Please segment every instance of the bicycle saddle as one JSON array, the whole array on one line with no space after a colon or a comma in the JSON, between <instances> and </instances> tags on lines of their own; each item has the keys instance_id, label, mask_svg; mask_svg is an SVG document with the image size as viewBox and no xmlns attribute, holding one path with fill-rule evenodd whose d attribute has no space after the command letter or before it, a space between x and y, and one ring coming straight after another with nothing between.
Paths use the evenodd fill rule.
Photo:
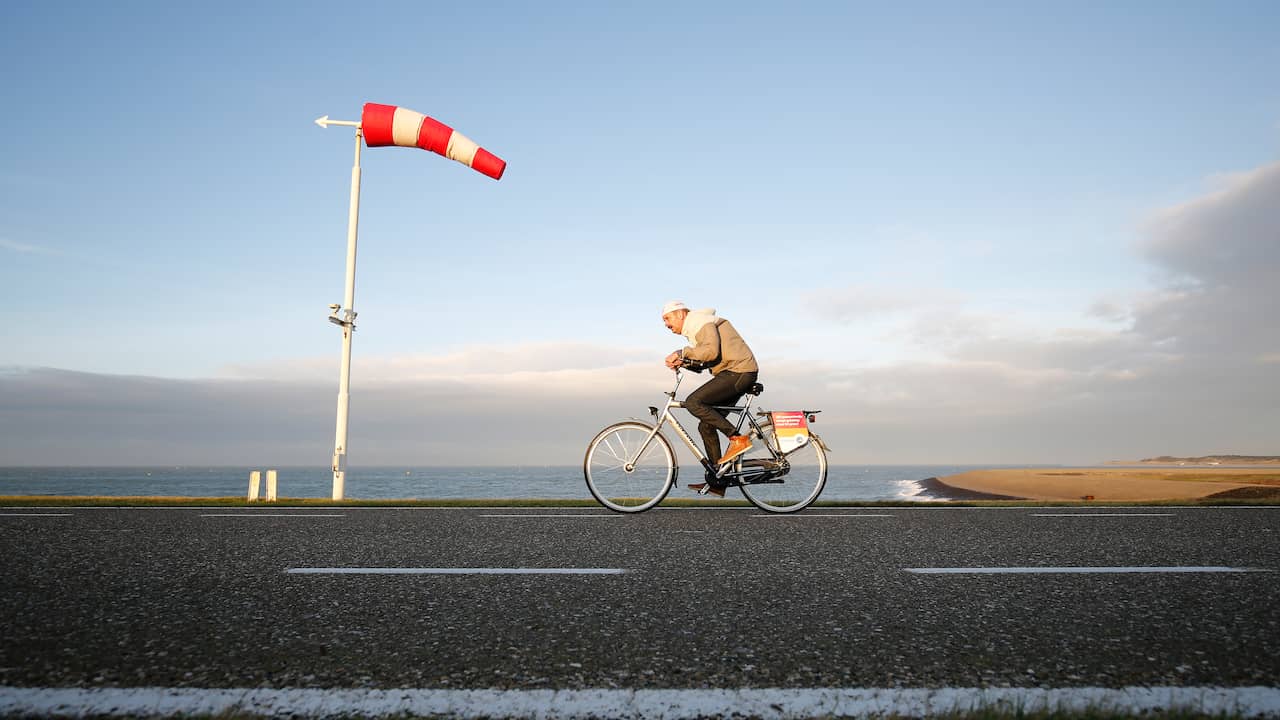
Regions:
<instances>
[{"instance_id":1,"label":"bicycle saddle","mask_svg":"<svg viewBox=\"0 0 1280 720\"><path fill-rule=\"evenodd\" d=\"M754 383L747 391L747 393L756 396L760 395L764 390L763 384L759 383Z\"/></svg>"}]
</instances>

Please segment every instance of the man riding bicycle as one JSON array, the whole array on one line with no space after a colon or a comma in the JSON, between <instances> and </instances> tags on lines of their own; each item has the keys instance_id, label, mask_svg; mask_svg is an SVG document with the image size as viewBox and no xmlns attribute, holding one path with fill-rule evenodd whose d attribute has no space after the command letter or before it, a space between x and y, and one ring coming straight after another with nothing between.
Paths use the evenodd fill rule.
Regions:
<instances>
[{"instance_id":1,"label":"man riding bicycle","mask_svg":"<svg viewBox=\"0 0 1280 720\"><path fill-rule=\"evenodd\" d=\"M698 429L706 450L708 459L717 458L716 465L722 465L750 449L753 444L748 436L736 435L737 430L715 406L734 405L758 379L758 365L750 348L728 320L717 317L713 308L691 311L683 302L671 301L662 307L662 320L671 332L686 337L691 344L668 355L664 363L672 371L682 367L698 372L709 367L713 378L688 395L684 403L686 409L699 420ZM688 485L690 489L723 497L726 485L708 472L704 483ZM720 456L720 442L717 430L729 438L729 448Z\"/></svg>"}]
</instances>

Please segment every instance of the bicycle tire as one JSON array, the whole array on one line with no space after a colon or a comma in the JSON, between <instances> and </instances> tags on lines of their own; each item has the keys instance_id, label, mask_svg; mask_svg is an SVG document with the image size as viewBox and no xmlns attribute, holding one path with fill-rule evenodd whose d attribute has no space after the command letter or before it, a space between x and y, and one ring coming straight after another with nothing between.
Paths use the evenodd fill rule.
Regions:
<instances>
[{"instance_id":1,"label":"bicycle tire","mask_svg":"<svg viewBox=\"0 0 1280 720\"><path fill-rule=\"evenodd\" d=\"M824 488L827 477L827 462L824 448L817 436L811 433L808 442L787 454L790 470L779 478L780 482L746 483L740 485L740 489L748 501L764 512L781 514L799 512L816 501ZM771 449L777 450L777 441L770 421L761 422L762 438L753 438L755 444L752 449L735 460L734 468L750 467L752 463L772 462Z\"/></svg>"},{"instance_id":2,"label":"bicycle tire","mask_svg":"<svg viewBox=\"0 0 1280 720\"><path fill-rule=\"evenodd\" d=\"M638 421L624 421L608 426L597 434L589 444L583 462L584 478L590 493L600 504L613 511L621 513L639 513L654 507L664 499L675 483L678 471L674 448L661 433L655 435L643 454L629 470L626 466L627 462L653 430L653 425Z\"/></svg>"}]
</instances>

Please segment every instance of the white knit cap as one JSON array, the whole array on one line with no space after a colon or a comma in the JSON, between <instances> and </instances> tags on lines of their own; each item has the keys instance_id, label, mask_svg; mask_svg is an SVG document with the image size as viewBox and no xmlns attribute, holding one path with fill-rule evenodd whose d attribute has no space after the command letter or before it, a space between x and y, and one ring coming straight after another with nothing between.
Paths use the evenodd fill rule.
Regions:
<instances>
[{"instance_id":1,"label":"white knit cap","mask_svg":"<svg viewBox=\"0 0 1280 720\"><path fill-rule=\"evenodd\" d=\"M687 310L689 309L683 302L674 300L668 302L663 306L661 314L664 316L669 313L681 310Z\"/></svg>"}]
</instances>

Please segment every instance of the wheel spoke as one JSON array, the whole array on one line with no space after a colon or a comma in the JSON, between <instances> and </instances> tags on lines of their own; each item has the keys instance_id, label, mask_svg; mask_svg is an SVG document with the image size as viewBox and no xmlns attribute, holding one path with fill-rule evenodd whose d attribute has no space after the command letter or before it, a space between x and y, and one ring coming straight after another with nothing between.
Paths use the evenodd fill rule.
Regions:
<instances>
[{"instance_id":1,"label":"wheel spoke","mask_svg":"<svg viewBox=\"0 0 1280 720\"><path fill-rule=\"evenodd\" d=\"M748 500L763 510L782 513L799 511L813 502L821 492L825 484L826 474L826 459L820 443L815 437L810 437L809 442L785 454L785 458L789 469L781 477L771 478L771 482L747 483L740 488ZM738 461L738 467L767 467L776 463L771 449L776 447L771 425L767 422L762 424L764 439L757 441L755 446Z\"/></svg>"},{"instance_id":2,"label":"wheel spoke","mask_svg":"<svg viewBox=\"0 0 1280 720\"><path fill-rule=\"evenodd\" d=\"M668 442L660 435L651 436L653 428L641 422L624 422L602 431L589 445L584 464L584 474L589 490L596 499L610 509L622 512L638 512L657 505L670 489L675 473L675 455ZM640 456L633 459L632 455L647 440L649 444Z\"/></svg>"},{"instance_id":3,"label":"wheel spoke","mask_svg":"<svg viewBox=\"0 0 1280 720\"><path fill-rule=\"evenodd\" d=\"M612 457L620 461L619 468L626 463L626 449L621 437L612 435L605 438L605 443ZM622 452L620 453L614 445L615 441L622 445Z\"/></svg>"}]
</instances>

